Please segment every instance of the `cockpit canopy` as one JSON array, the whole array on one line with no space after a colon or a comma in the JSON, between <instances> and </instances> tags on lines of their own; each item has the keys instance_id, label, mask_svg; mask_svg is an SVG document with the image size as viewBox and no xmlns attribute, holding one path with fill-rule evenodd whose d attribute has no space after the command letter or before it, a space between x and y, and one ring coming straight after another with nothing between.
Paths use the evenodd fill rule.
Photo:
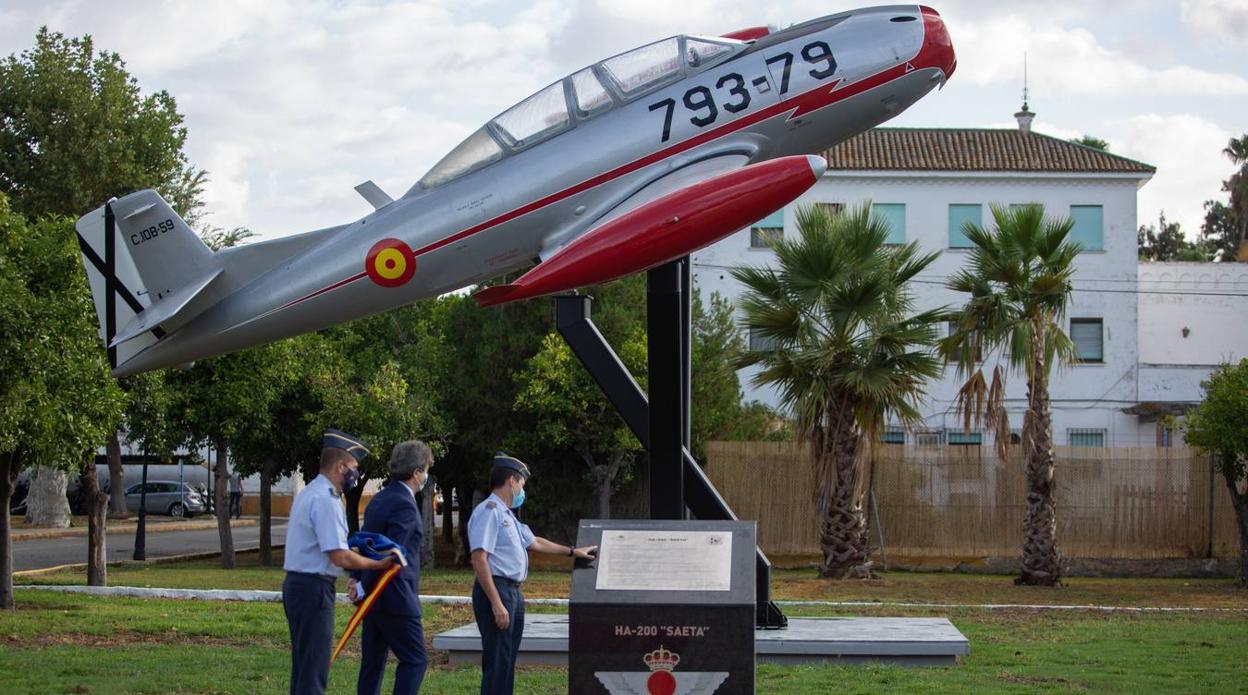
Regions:
<instances>
[{"instance_id":1,"label":"cockpit canopy","mask_svg":"<svg viewBox=\"0 0 1248 695\"><path fill-rule=\"evenodd\" d=\"M681 35L645 45L583 69L541 90L500 114L457 146L432 168L418 183L419 188L434 188L575 127L578 122L590 119L692 73L719 63L748 46L749 42Z\"/></svg>"}]
</instances>

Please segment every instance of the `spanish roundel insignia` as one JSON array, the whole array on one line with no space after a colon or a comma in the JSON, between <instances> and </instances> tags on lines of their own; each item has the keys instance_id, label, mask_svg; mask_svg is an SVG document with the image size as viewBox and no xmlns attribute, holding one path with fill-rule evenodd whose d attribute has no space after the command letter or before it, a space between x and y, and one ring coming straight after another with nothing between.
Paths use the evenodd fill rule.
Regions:
<instances>
[{"instance_id":1,"label":"spanish roundel insignia","mask_svg":"<svg viewBox=\"0 0 1248 695\"><path fill-rule=\"evenodd\" d=\"M371 247L367 255L365 264L367 274L372 281L383 287L398 287L409 281L414 275L416 268L416 260L410 247L399 239L387 238L379 241Z\"/></svg>"}]
</instances>

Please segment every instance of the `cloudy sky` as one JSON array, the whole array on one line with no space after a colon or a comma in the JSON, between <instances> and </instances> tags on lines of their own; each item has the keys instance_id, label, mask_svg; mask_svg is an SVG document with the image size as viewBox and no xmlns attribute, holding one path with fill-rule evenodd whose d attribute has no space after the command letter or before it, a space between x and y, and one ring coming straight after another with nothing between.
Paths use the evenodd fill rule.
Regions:
<instances>
[{"instance_id":1,"label":"cloudy sky","mask_svg":"<svg viewBox=\"0 0 1248 695\"><path fill-rule=\"evenodd\" d=\"M861 5L855 2L724 0L598 0L354 2L317 0L254 0L175 1L7 0L0 8L0 55L26 50L41 24L70 35L92 34L98 47L120 53L145 92L165 89L174 95L189 127L188 154L195 165L209 170L209 222L222 227L247 226L267 238L349 221L371 209L351 188L369 178L397 197L456 143L502 109L569 72L617 52L675 33L717 34L759 24L786 25ZM1063 138L1089 133L1109 141L1112 151L1156 165L1159 173L1140 191L1140 221L1152 221L1162 209L1191 235L1200 226L1202 201L1221 196L1219 184L1233 168L1221 152L1228 139L1248 131L1248 0L1048 0L1039 3L1010 0L931 0L947 21L959 58L958 71L944 90L929 96L890 123L897 126L1012 127L1020 99L1024 50L1028 56L1031 109L1038 113L1035 130Z\"/></svg>"}]
</instances>

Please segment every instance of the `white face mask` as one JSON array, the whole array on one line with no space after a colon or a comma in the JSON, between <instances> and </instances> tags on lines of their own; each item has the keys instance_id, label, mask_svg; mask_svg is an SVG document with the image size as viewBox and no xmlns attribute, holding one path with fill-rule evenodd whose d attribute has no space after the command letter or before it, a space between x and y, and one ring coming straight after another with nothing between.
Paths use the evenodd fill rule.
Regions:
<instances>
[{"instance_id":1,"label":"white face mask","mask_svg":"<svg viewBox=\"0 0 1248 695\"><path fill-rule=\"evenodd\" d=\"M423 477L420 482L415 488L416 493L423 491L430 477L427 471L423 475Z\"/></svg>"}]
</instances>

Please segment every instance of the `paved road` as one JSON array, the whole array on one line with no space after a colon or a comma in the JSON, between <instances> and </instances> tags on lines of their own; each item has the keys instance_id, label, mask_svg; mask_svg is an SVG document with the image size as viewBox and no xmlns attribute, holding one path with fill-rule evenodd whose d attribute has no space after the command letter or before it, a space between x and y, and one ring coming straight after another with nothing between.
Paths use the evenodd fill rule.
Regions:
<instances>
[{"instance_id":1,"label":"paved road","mask_svg":"<svg viewBox=\"0 0 1248 695\"><path fill-rule=\"evenodd\" d=\"M74 563L85 563L87 559L87 538L83 536L56 539L13 541L14 569L18 571L43 568ZM169 531L147 534L145 547L148 560L165 556L218 551L220 546L216 528L203 530ZM109 561L128 560L133 558L134 532L108 533L106 549ZM259 526L233 528L233 539L236 550L259 546ZM281 522L272 525L273 544L284 543L286 524Z\"/></svg>"}]
</instances>

